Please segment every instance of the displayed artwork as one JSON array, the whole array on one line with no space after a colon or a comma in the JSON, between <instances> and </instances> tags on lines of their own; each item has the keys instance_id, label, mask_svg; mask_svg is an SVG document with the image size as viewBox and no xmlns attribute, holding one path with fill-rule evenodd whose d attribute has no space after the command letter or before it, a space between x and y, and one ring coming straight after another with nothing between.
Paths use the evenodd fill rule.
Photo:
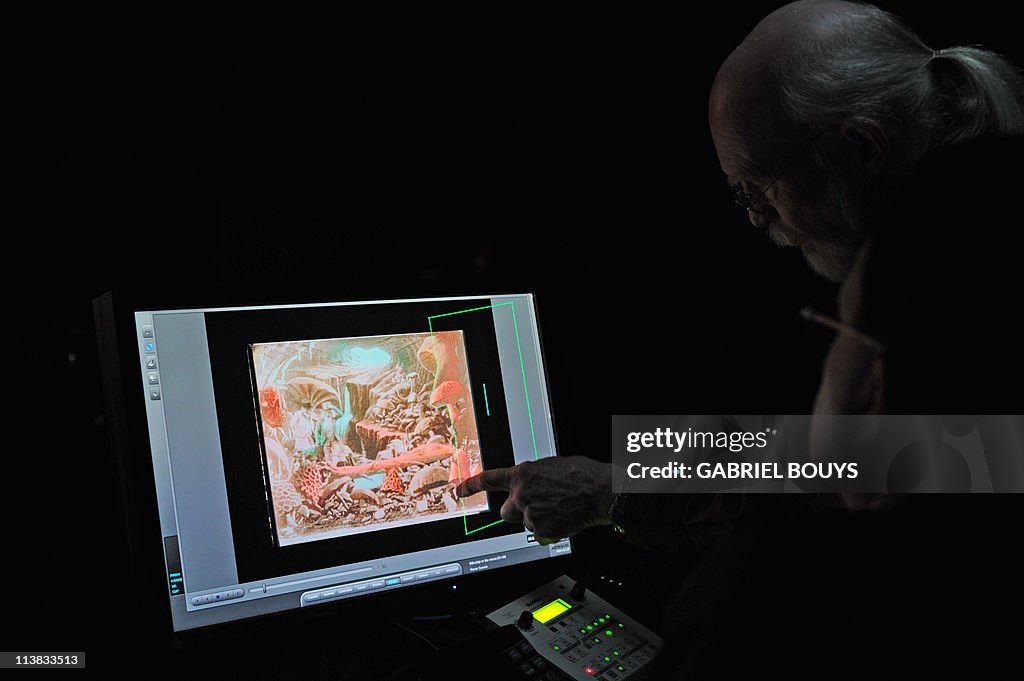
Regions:
<instances>
[{"instance_id":1,"label":"displayed artwork","mask_svg":"<svg viewBox=\"0 0 1024 681\"><path fill-rule=\"evenodd\" d=\"M281 546L489 511L485 492L461 500L454 495L454 486L483 469L464 341L462 330L442 332L252 344L250 348L256 383L254 398L259 411L262 445L278 539Z\"/></svg>"}]
</instances>

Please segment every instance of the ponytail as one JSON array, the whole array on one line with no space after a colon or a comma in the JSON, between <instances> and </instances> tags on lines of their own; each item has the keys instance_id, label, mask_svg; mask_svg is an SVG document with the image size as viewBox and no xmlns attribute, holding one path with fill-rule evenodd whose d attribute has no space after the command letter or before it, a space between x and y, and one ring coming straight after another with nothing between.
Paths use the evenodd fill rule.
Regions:
<instances>
[{"instance_id":1,"label":"ponytail","mask_svg":"<svg viewBox=\"0 0 1024 681\"><path fill-rule=\"evenodd\" d=\"M963 142L986 134L1003 135L1024 135L1024 80L1019 72L1006 60L997 54L978 47L961 46L935 51L927 64L934 86L933 105L941 123L935 133L939 147Z\"/></svg>"}]
</instances>

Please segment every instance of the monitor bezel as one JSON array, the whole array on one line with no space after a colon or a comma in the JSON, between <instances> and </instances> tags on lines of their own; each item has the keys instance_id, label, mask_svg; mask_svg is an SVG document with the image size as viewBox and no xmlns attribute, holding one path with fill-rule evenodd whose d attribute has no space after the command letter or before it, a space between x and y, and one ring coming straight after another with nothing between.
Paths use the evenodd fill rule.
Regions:
<instances>
[{"instance_id":1,"label":"monitor bezel","mask_svg":"<svg viewBox=\"0 0 1024 681\"><path fill-rule=\"evenodd\" d=\"M484 571L394 591L363 596L312 608L298 608L178 631L174 630L166 574L146 411L139 389L144 379L136 345L135 311L326 304L367 301L407 300L448 297L485 297L532 294L542 360L545 356L538 287L508 287L481 280L454 286L433 282L403 282L375 288L371 296L365 288L346 282L345 290L320 290L316 296L300 289L227 286L207 287L119 287L93 300L109 444L117 467L133 583L131 592L140 622L134 633L155 645L213 637L231 637L270 627L290 627L308 619L324 616L324 611L383 614L407 610L410 604L433 601L454 584L465 590L507 577L507 570ZM507 566L530 576L530 582L566 572L573 552L564 555ZM546 361L541 361L556 453L561 450Z\"/></svg>"}]
</instances>

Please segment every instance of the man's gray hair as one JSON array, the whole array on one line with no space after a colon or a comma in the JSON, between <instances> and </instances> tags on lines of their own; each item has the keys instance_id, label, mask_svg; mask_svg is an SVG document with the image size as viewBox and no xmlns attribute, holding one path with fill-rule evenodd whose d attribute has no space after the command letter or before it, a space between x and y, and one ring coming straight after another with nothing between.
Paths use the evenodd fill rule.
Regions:
<instances>
[{"instance_id":1,"label":"man's gray hair","mask_svg":"<svg viewBox=\"0 0 1024 681\"><path fill-rule=\"evenodd\" d=\"M784 111L798 127L812 133L847 120L870 122L882 128L888 139L887 175L894 180L910 171L915 163L928 153L987 134L1003 135L1024 134L1024 79L1009 61L981 47L956 47L934 51L896 17L870 4L854 6L827 35L811 38L774 66Z\"/></svg>"}]
</instances>

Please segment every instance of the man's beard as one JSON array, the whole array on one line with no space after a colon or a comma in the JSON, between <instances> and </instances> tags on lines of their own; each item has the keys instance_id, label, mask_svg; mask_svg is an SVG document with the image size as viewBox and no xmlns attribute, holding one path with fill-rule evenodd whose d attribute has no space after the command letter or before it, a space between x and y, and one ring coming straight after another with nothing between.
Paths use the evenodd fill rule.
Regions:
<instances>
[{"instance_id":1,"label":"man's beard","mask_svg":"<svg viewBox=\"0 0 1024 681\"><path fill-rule=\"evenodd\" d=\"M864 216L854 206L861 205L847 183L829 173L826 194L832 213L838 217L839 226L831 231L825 238L797 239L789 232L773 224L768 229L771 242L783 247L799 246L809 266L818 274L833 282L842 282L849 273L866 236Z\"/></svg>"},{"instance_id":2,"label":"man's beard","mask_svg":"<svg viewBox=\"0 0 1024 681\"><path fill-rule=\"evenodd\" d=\"M781 247L790 247L799 246L809 266L818 274L834 282L841 282L848 273L863 240L858 235L853 233L840 235L826 240L807 240L799 242L789 233L773 224L768 230L770 241Z\"/></svg>"}]
</instances>

